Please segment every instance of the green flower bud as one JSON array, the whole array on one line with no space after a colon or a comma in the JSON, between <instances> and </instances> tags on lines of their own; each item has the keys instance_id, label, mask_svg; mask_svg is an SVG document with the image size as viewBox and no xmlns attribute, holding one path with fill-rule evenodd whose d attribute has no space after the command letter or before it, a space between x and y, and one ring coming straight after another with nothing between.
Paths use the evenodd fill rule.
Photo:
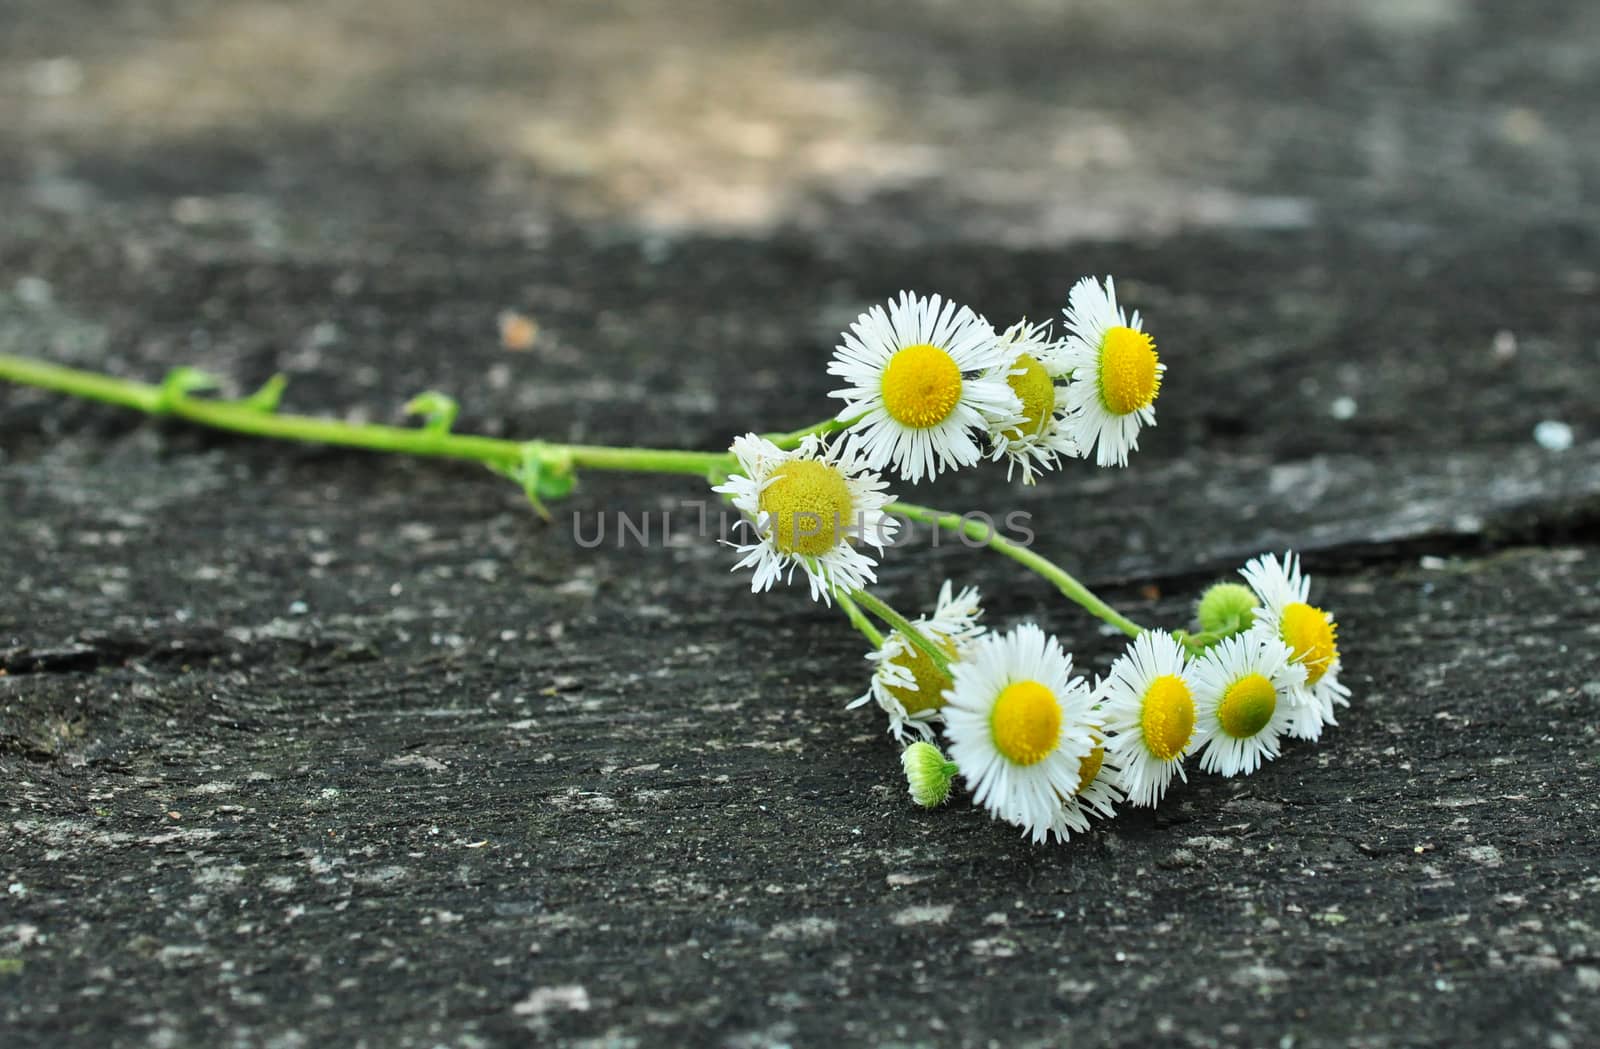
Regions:
<instances>
[{"instance_id":1,"label":"green flower bud","mask_svg":"<svg viewBox=\"0 0 1600 1049\"><path fill-rule=\"evenodd\" d=\"M1197 605L1197 615L1202 632L1220 637L1230 636L1246 630L1253 624L1255 610L1258 604L1255 594L1249 587L1238 583L1225 582L1213 585L1204 593Z\"/></svg>"},{"instance_id":2,"label":"green flower bud","mask_svg":"<svg viewBox=\"0 0 1600 1049\"><path fill-rule=\"evenodd\" d=\"M953 778L959 770L956 764L947 760L939 748L930 743L920 741L910 745L902 752L901 761L907 779L909 791L914 801L923 808L934 808L944 803L950 795Z\"/></svg>"}]
</instances>

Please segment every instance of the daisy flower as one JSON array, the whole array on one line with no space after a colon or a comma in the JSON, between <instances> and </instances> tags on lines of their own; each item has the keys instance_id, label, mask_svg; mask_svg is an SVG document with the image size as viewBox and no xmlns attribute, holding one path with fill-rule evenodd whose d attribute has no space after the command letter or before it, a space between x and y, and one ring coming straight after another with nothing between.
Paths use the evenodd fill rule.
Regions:
<instances>
[{"instance_id":1,"label":"daisy flower","mask_svg":"<svg viewBox=\"0 0 1600 1049\"><path fill-rule=\"evenodd\" d=\"M1029 325L1025 320L1014 325L1001 336L1001 341L1009 346L1014 357L1007 378L1008 384L1021 403L1021 421L1011 426L991 423L989 433L993 460L1008 459L1008 481L1016 467L1020 467L1024 484L1033 484L1039 471L1054 467L1062 455L1076 455L1076 446L1066 427L1069 412L1063 389L1056 384L1066 379L1071 371L1063 362L1061 344L1048 338L1048 324Z\"/></svg>"},{"instance_id":2,"label":"daisy flower","mask_svg":"<svg viewBox=\"0 0 1600 1049\"><path fill-rule=\"evenodd\" d=\"M795 450L784 450L753 433L736 438L731 447L741 470L712 490L730 496L734 505L747 516L740 529L754 533L755 542L731 543L743 556L733 569L753 568L752 592L764 591L799 567L808 576L812 598L830 603L834 587L855 591L874 579L874 559L857 548L863 542L880 550L892 541L899 523L883 510L894 498L883 490L886 483L847 449L829 449L817 436L806 437Z\"/></svg>"},{"instance_id":3,"label":"daisy flower","mask_svg":"<svg viewBox=\"0 0 1600 1049\"><path fill-rule=\"evenodd\" d=\"M996 336L989 323L968 308L934 296L925 299L904 291L898 300L865 311L843 336L827 371L850 384L829 394L847 402L836 418L854 421L849 431L873 470L893 465L903 479L915 483L952 467L976 464L983 452L972 431L995 425L1014 425L1020 421L1020 403L1005 377L1014 352Z\"/></svg>"},{"instance_id":4,"label":"daisy flower","mask_svg":"<svg viewBox=\"0 0 1600 1049\"><path fill-rule=\"evenodd\" d=\"M1250 561L1241 573L1260 602L1251 630L1263 637L1281 640L1292 651L1294 660L1305 668L1305 684L1289 735L1315 742L1325 726L1336 725L1334 705L1348 706L1349 690L1339 682L1340 658L1337 642L1337 625L1332 614L1307 603L1311 578L1301 573L1298 556L1287 551L1282 561L1270 553Z\"/></svg>"},{"instance_id":5,"label":"daisy flower","mask_svg":"<svg viewBox=\"0 0 1600 1049\"><path fill-rule=\"evenodd\" d=\"M1126 466L1129 452L1137 449L1140 427L1156 425L1154 405L1166 366L1160 363L1152 338L1141 329L1141 318L1136 310L1130 319L1117 304L1112 279L1107 277L1103 288L1095 278L1085 276L1071 291L1065 315L1068 332L1061 364L1072 373L1064 398L1072 413L1066 427L1084 458L1094 449L1098 466Z\"/></svg>"},{"instance_id":6,"label":"daisy flower","mask_svg":"<svg viewBox=\"0 0 1600 1049\"><path fill-rule=\"evenodd\" d=\"M889 717L889 732L901 741L908 730L925 739L933 737L932 721L937 720L944 703L944 693L952 684L951 676L939 669L932 659L897 631L890 632L880 647L865 657L875 665L868 692L848 705L851 710L874 700ZM916 619L912 624L953 661L961 658L971 641L985 633L977 620L981 613L977 588L967 588L954 596L950 580L942 585L933 615Z\"/></svg>"},{"instance_id":7,"label":"daisy flower","mask_svg":"<svg viewBox=\"0 0 1600 1049\"><path fill-rule=\"evenodd\" d=\"M990 633L974 641L967 657L953 666L953 686L946 692L945 731L951 755L975 800L993 815L1021 827L1037 843L1055 831L1066 799L1077 795L1085 761L1097 743L1090 715L1090 691L1084 680L1072 678L1072 660L1055 639L1033 624L1025 624L1004 635Z\"/></svg>"},{"instance_id":8,"label":"daisy flower","mask_svg":"<svg viewBox=\"0 0 1600 1049\"><path fill-rule=\"evenodd\" d=\"M1291 650L1279 640L1252 634L1227 638L1210 648L1194 665L1200 732L1195 748L1202 751L1201 768L1227 776L1253 773L1263 762L1279 756L1279 739L1290 727L1294 714L1295 694L1303 688L1306 669L1294 661Z\"/></svg>"},{"instance_id":9,"label":"daisy flower","mask_svg":"<svg viewBox=\"0 0 1600 1049\"><path fill-rule=\"evenodd\" d=\"M1096 815L1102 818L1115 817L1114 805L1124 800L1118 769L1106 763L1107 745L1103 726L1092 725L1094 744L1088 755L1080 761L1077 789L1074 795L1064 798L1052 831L1057 840L1067 842L1071 832L1086 833L1089 829L1089 815Z\"/></svg>"},{"instance_id":10,"label":"daisy flower","mask_svg":"<svg viewBox=\"0 0 1600 1049\"><path fill-rule=\"evenodd\" d=\"M1186 781L1183 761L1195 745L1197 687L1192 667L1182 644L1166 631L1152 630L1140 634L1113 664L1106 678L1099 682L1096 690L1107 730L1114 733L1108 746L1108 759L1119 768L1121 784L1133 806L1154 807L1166 792L1175 774Z\"/></svg>"}]
</instances>

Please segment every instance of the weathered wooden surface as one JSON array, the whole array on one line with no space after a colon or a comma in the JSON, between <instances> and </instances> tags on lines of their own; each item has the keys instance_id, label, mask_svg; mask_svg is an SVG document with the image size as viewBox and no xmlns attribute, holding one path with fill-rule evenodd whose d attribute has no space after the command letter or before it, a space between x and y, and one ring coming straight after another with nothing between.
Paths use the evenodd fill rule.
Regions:
<instances>
[{"instance_id":1,"label":"weathered wooden surface","mask_svg":"<svg viewBox=\"0 0 1600 1049\"><path fill-rule=\"evenodd\" d=\"M905 285L959 296L995 318L1051 314L1078 273L1111 271L1150 320L1170 367L1159 426L1127 472L1074 469L1024 493L990 470L917 495L956 507L1031 511L1040 543L1145 620L1176 624L1202 582L1267 547L1304 548L1340 621L1356 700L1339 729L1239 782L1196 775L1156 813L1131 813L1064 848L1032 848L967 805L914 812L877 719L842 706L863 687L861 645L840 619L791 590L752 598L711 541L585 551L480 471L233 440L9 387L0 400L0 1043L10 1046L708 1044L1583 1046L1596 1038L1600 905L1595 842L1600 635L1599 142L1580 133L1600 90L1600 16L1592 4L1349 3L1289 19L1272 3L1024 5L793 5L451 4L410 3L5 3L0 18L0 347L147 378L188 362L250 386L285 369L293 408L390 420L423 387L460 396L465 427L504 434L717 447L742 429L800 424L824 411L831 336L863 306ZM1030 577L949 544L904 550L885 566L886 593L905 606L928 601L946 573L984 586L996 625L1037 616L1100 670L1117 647ZM703 496L688 482L590 477L564 513L671 508ZM542 326L530 353L499 348L494 317L514 307ZM1533 441L1541 420L1566 422L1576 443L1558 454Z\"/></svg>"}]
</instances>

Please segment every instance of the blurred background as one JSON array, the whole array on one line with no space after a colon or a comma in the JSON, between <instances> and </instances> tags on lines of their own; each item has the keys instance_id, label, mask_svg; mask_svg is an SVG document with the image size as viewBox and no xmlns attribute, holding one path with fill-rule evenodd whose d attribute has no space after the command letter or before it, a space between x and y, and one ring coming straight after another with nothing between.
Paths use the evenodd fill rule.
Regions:
<instances>
[{"instance_id":1,"label":"blurred background","mask_svg":"<svg viewBox=\"0 0 1600 1049\"><path fill-rule=\"evenodd\" d=\"M1020 245L1160 234L1205 227L1289 230L1364 221L1403 239L1433 224L1493 217L1593 218L1597 146L1582 132L1596 96L1600 12L1587 2L1473 3L1466 0L1342 0L1284 7L1269 0L1123 0L866 3L460 1L446 10L419 0L126 0L110 3L8 1L3 3L5 165L13 202L73 212L121 194L171 208L179 222L239 227L262 239L336 235L369 220L469 219L422 189L446 176L475 188L480 209L508 230L530 233L568 217L651 231L759 235L784 227L944 241L975 237Z\"/></svg>"}]
</instances>

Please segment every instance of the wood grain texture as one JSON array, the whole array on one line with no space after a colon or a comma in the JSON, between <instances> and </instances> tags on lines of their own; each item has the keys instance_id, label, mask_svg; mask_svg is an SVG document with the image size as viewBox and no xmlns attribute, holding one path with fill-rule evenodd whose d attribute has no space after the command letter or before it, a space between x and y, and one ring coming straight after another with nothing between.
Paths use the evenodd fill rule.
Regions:
<instances>
[{"instance_id":1,"label":"wood grain texture","mask_svg":"<svg viewBox=\"0 0 1600 1049\"><path fill-rule=\"evenodd\" d=\"M752 598L725 548L685 527L703 493L686 481L589 476L548 526L487 471L237 440L18 388L0 391L0 1045L11 1046L989 1045L1584 1046L1598 1036L1597 713L1600 708L1600 289L1599 145L1581 129L1600 84L1594 5L1348 4L1289 19L1271 3L1035 5L808 5L462 4L453 33L421 2L0 5L0 348L153 380L178 363L219 372L241 392L284 370L292 409L390 421L423 388L459 397L462 428L502 435L715 448L745 429L799 426L826 412L832 338L861 309L903 287L952 294L997 320L1051 315L1076 275L1109 272L1148 319L1170 368L1155 428L1126 472L1073 467L1024 492L990 469L901 493L961 509L1030 512L1038 543L1142 621L1179 624L1198 589L1263 549L1301 548L1339 620L1355 702L1336 730L1239 782L1194 773L1156 812L1131 812L1064 847L1033 848L962 800L931 815L912 808L879 719L843 706L866 686L860 643L841 618L788 589ZM947 575L982 586L993 625L1037 618L1099 672L1118 646L1036 580L949 540L899 550L883 567L886 597L925 606ZM582 549L570 518L673 511L674 542ZM539 323L531 349L502 350L495 319L513 308ZM1532 439L1541 420L1565 421L1577 439L1559 454Z\"/></svg>"}]
</instances>

